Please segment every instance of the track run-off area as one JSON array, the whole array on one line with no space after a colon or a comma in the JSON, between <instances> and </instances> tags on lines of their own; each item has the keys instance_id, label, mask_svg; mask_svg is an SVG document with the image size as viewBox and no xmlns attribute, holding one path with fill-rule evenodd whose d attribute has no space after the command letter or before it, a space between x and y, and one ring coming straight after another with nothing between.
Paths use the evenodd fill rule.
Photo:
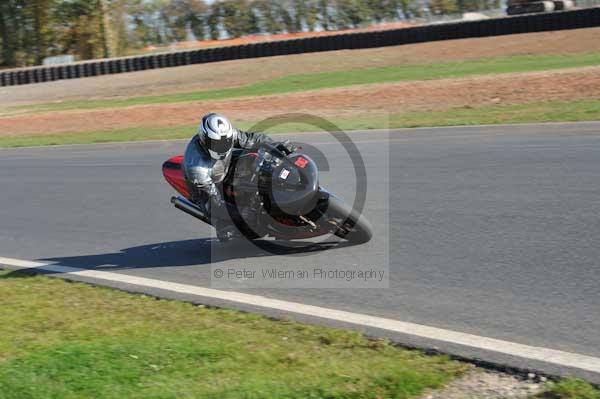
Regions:
<instances>
[{"instance_id":1,"label":"track run-off area","mask_svg":"<svg viewBox=\"0 0 600 399\"><path fill-rule=\"evenodd\" d=\"M322 172L321 182L329 190L351 201L356 187L367 187L365 214L375 228L372 242L356 247L342 245L326 251L269 252L244 242L223 247L214 241L211 229L171 207L169 199L173 192L161 176L161 162L184 151L185 141L144 142L0 150L0 264L9 268L31 268L66 277L164 297L264 313L273 316L359 329L371 335L387 337L404 345L428 348L494 363L562 375L575 375L600 383L599 261L600 255L600 122L440 128L348 133L366 165L366 180L357 182L343 147L328 133L310 133L284 136L307 145L307 154L318 150L325 155L329 169ZM215 289L211 284L211 269L224 268L304 267L308 265L335 268L376 263L389 265L389 288L241 288Z\"/></svg>"}]
</instances>

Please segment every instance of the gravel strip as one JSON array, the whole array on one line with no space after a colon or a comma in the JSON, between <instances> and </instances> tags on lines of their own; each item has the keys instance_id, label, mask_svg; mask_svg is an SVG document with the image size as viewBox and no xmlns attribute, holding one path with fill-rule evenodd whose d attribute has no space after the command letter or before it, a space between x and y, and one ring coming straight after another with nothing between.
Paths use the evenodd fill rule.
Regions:
<instances>
[{"instance_id":1,"label":"gravel strip","mask_svg":"<svg viewBox=\"0 0 600 399\"><path fill-rule=\"evenodd\" d=\"M544 390L545 378L530 374L529 379L523 379L507 374L474 368L473 371L460 378L455 380L442 389L428 392L420 398L423 399L503 399L505 398L524 399L540 393Z\"/></svg>"}]
</instances>

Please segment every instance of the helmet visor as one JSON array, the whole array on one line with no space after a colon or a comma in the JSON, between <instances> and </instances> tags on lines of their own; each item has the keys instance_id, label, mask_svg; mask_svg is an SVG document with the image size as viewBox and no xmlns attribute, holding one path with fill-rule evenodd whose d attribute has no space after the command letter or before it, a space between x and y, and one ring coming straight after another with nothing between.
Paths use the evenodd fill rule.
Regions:
<instances>
[{"instance_id":1,"label":"helmet visor","mask_svg":"<svg viewBox=\"0 0 600 399\"><path fill-rule=\"evenodd\" d=\"M233 136L228 137L230 138L224 137L219 138L221 139L213 139L209 137L205 137L207 149L213 152L218 154L220 156L225 156L232 149L233 145Z\"/></svg>"}]
</instances>

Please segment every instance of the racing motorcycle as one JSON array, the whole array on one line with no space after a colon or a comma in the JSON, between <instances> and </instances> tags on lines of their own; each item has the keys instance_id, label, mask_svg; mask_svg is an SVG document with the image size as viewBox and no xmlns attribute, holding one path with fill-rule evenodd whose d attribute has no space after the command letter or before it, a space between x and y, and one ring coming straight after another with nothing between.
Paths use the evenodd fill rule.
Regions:
<instances>
[{"instance_id":1,"label":"racing motorcycle","mask_svg":"<svg viewBox=\"0 0 600 399\"><path fill-rule=\"evenodd\" d=\"M308 156L300 153L286 152L270 144L262 143L256 152L234 149L231 168L223 182L223 197L231 217L239 231L247 238L252 239L271 237L281 240L307 239L332 234L355 244L367 243L372 238L372 227L365 217L319 185L317 164ZM212 224L201 208L192 202L183 171L183 155L170 158L162 166L164 178L180 195L171 198L171 203L178 209L208 224ZM252 210L259 221L251 226L244 220L248 210Z\"/></svg>"}]
</instances>

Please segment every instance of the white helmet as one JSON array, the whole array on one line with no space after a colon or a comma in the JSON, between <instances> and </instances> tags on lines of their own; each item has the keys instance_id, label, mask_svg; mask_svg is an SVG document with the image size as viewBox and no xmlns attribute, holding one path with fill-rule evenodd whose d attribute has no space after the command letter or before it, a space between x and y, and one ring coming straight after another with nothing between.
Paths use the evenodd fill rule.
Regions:
<instances>
[{"instance_id":1,"label":"white helmet","mask_svg":"<svg viewBox=\"0 0 600 399\"><path fill-rule=\"evenodd\" d=\"M220 115L214 113L210 113L203 117L197 133L199 138L200 144L210 155L214 160L225 159L232 151L235 130L228 119Z\"/></svg>"}]
</instances>

